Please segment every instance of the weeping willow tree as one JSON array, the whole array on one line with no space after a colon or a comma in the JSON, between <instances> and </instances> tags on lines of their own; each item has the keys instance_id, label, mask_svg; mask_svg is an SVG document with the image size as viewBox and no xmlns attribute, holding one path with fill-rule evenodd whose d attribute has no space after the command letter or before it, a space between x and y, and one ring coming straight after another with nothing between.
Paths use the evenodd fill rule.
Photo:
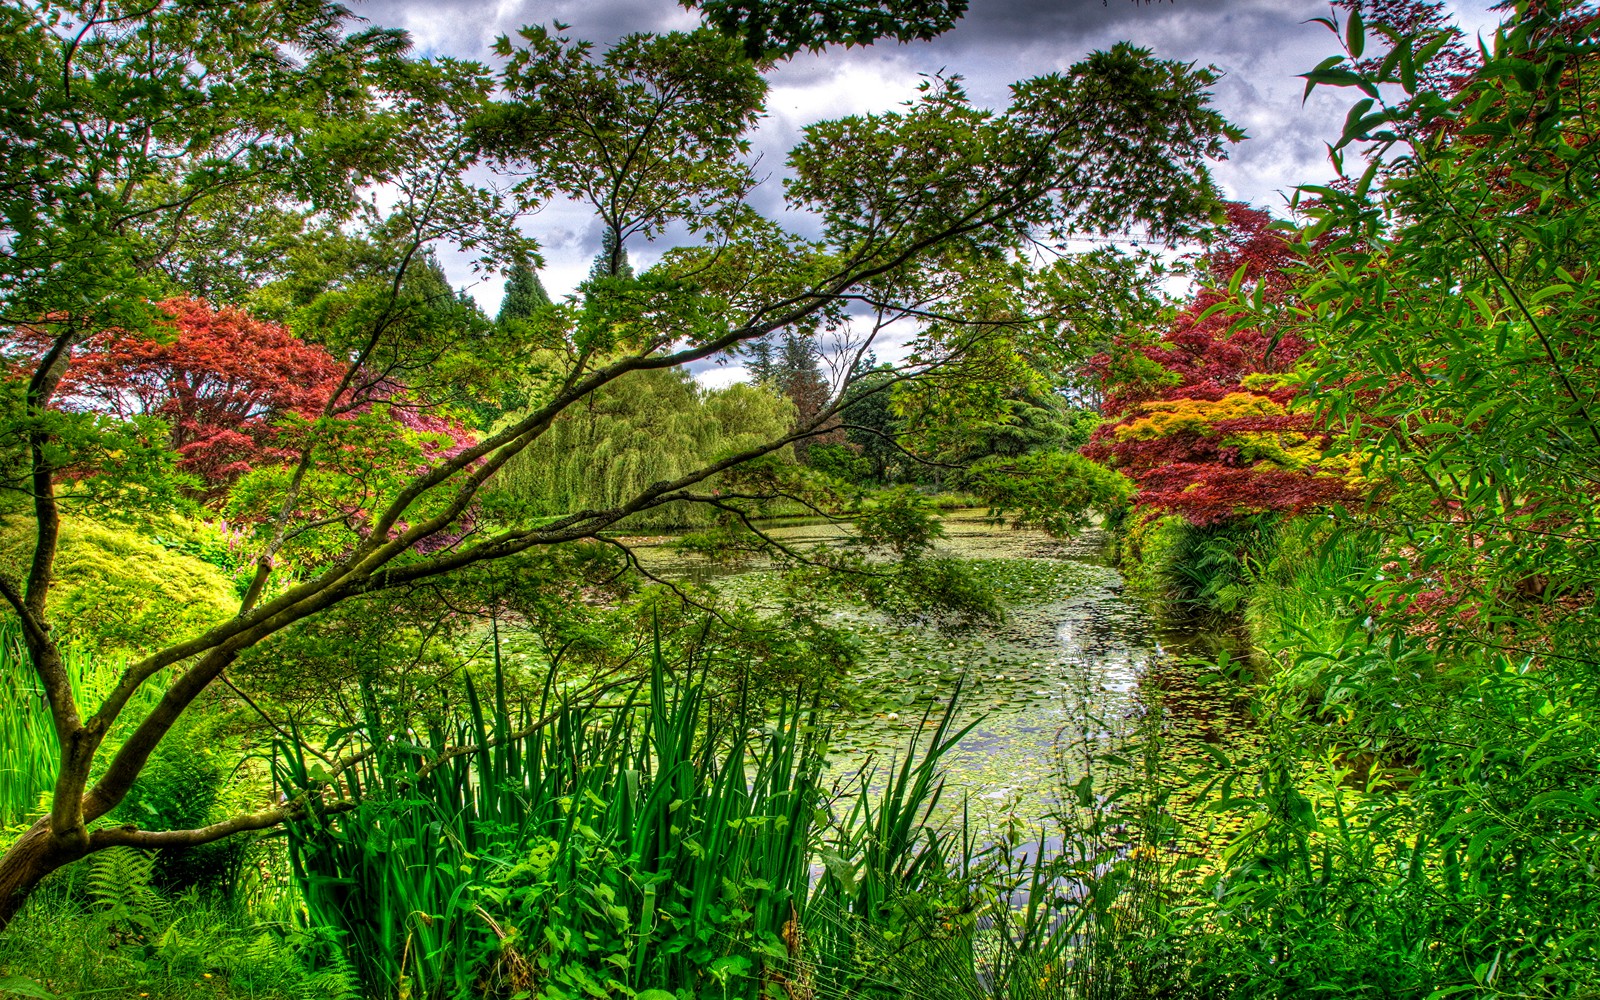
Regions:
<instances>
[{"instance_id":1,"label":"weeping willow tree","mask_svg":"<svg viewBox=\"0 0 1600 1000\"><path fill-rule=\"evenodd\" d=\"M496 501L517 507L526 516L557 516L579 510L609 508L662 480L673 480L720 457L752 447L788 432L794 421L794 406L788 399L765 388L739 383L715 391L702 388L685 370L669 369L633 371L563 413L539 440L507 464L496 477ZM675 502L630 516L622 525L643 530L708 524L711 512L702 506ZM509 414L506 422L520 420L523 414Z\"/></svg>"}]
</instances>

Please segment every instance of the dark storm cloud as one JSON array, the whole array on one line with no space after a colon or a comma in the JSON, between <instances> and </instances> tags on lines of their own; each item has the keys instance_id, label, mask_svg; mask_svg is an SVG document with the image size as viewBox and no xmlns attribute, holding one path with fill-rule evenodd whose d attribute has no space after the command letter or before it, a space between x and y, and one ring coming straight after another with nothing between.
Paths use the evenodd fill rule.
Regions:
<instances>
[{"instance_id":1,"label":"dark storm cloud","mask_svg":"<svg viewBox=\"0 0 1600 1000\"><path fill-rule=\"evenodd\" d=\"M1208 21L1229 11L1252 7L1267 9L1301 6L1292 0L1281 3L1253 3L1248 0L1165 0L1153 3L1123 0L973 0L958 30L943 40L961 44L982 44L996 42L1031 44L1041 39L1081 38L1118 29L1126 25L1135 27L1166 19L1200 18Z\"/></svg>"},{"instance_id":2,"label":"dark storm cloud","mask_svg":"<svg viewBox=\"0 0 1600 1000\"><path fill-rule=\"evenodd\" d=\"M523 25L563 23L571 25L574 36L605 44L631 32L672 30L693 27L698 17L669 0L451 0L363 0L352 7L355 13L375 24L404 28L412 33L420 53L490 60L489 46L499 34L512 34Z\"/></svg>"}]
</instances>

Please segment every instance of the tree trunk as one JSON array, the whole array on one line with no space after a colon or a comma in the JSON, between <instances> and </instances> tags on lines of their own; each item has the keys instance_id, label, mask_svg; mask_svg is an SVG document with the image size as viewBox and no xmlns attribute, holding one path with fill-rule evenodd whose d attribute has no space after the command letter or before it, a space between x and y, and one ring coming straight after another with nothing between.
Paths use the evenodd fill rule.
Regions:
<instances>
[{"instance_id":1,"label":"tree trunk","mask_svg":"<svg viewBox=\"0 0 1600 1000\"><path fill-rule=\"evenodd\" d=\"M50 832L49 817L38 821L18 838L0 859L0 932L4 931L41 880L52 872L88 854L87 837L82 844L63 844Z\"/></svg>"}]
</instances>

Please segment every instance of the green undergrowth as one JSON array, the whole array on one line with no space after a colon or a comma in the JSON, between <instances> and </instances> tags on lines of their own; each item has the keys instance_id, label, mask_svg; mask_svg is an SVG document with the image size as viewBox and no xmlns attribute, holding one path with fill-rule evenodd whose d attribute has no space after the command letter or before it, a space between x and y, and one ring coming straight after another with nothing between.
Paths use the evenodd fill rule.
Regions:
<instances>
[{"instance_id":1,"label":"green undergrowth","mask_svg":"<svg viewBox=\"0 0 1600 1000\"><path fill-rule=\"evenodd\" d=\"M1579 997L1597 995L1600 903L1592 873L1597 857L1591 817L1599 813L1592 754L1600 728L1593 706L1593 618L1552 613L1531 603L1501 635L1517 634L1520 651L1462 640L1478 625L1468 616L1444 625L1413 612L1412 595L1437 583L1396 579L1408 550L1362 525L1308 517L1248 531L1218 532L1156 524L1133 551L1167 565L1133 566L1130 577L1192 582L1207 569L1223 571L1226 581L1187 592L1215 598L1208 611L1232 614L1257 648L1249 664L1224 657L1203 683L1253 686L1247 719L1229 725L1227 739L1169 740L1165 752L1171 813L1196 861L1167 913L1164 935L1188 969L1180 995L1255 998ZM1217 559L1215 539L1249 535L1256 544L1243 559ZM1162 700L1171 715L1184 714L1184 697L1167 691ZM1197 735L1213 729L1198 714L1186 722ZM1214 714L1220 701L1207 697L1196 706ZM1176 571L1177 556L1204 558Z\"/></svg>"},{"instance_id":2,"label":"green undergrowth","mask_svg":"<svg viewBox=\"0 0 1600 1000\"><path fill-rule=\"evenodd\" d=\"M119 847L64 869L39 890L0 939L0 998L146 997L161 1000L353 1000L361 996L356 979L326 933L308 924L281 887L231 898L197 889L176 893L164 892L155 884L156 860L147 854Z\"/></svg>"}]
</instances>

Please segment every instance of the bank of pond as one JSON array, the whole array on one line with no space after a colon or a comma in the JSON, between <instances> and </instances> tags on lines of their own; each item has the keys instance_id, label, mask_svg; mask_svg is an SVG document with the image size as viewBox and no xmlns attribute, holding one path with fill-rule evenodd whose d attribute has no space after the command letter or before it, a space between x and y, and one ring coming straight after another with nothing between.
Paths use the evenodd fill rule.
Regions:
<instances>
[{"instance_id":1,"label":"bank of pond","mask_svg":"<svg viewBox=\"0 0 1600 1000\"><path fill-rule=\"evenodd\" d=\"M1207 839L1228 833L1198 811L1182 765L1216 745L1236 754L1251 730L1237 692L1202 678L1185 654L1229 637L1163 625L1109 564L1097 532L1067 540L995 526L980 510L947 513L940 547L992 593L1002 614L980 625L909 620L841 602L820 617L852 641L853 671L823 697L749 699L691 656L675 663L658 635L641 654L642 680L600 699L519 698L507 674L524 668L515 642L493 635L493 667L463 678L458 704L425 726L394 723L375 696L361 708L368 752L344 767L282 733L260 755L282 800L303 796L324 804L276 835L157 858L118 848L71 867L40 891L0 946L0 996L85 996L124 987L146 996L607 997L1020 996L1126 995L1172 975L1175 956L1147 946L1168 883L1205 872ZM638 549L643 567L663 580L704 585L758 616L778 613L779 571L761 564L709 572L662 540ZM835 528L801 523L769 528L787 546L824 542Z\"/></svg>"}]
</instances>

